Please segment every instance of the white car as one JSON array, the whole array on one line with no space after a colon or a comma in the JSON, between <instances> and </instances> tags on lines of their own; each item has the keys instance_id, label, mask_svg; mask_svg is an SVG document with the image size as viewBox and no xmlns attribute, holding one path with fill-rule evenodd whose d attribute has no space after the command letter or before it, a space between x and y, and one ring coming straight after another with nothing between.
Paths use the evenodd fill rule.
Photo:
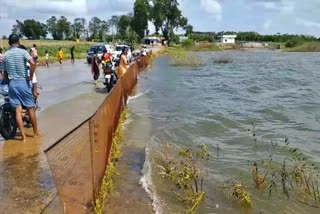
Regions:
<instances>
[{"instance_id":1,"label":"white car","mask_svg":"<svg viewBox=\"0 0 320 214\"><path fill-rule=\"evenodd\" d=\"M127 59L129 63L132 61L132 53L130 47L126 45L117 45L115 48L115 50L113 54L113 59L114 57L115 61L119 61L120 60L120 56L122 52L123 47L124 48L127 48L128 52L127 53Z\"/></svg>"}]
</instances>

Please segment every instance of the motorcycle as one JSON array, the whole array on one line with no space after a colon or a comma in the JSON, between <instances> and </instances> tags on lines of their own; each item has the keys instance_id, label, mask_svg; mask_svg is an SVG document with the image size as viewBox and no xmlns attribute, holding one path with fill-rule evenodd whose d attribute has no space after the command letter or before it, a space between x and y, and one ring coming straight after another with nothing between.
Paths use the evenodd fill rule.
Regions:
<instances>
[{"instance_id":1,"label":"motorcycle","mask_svg":"<svg viewBox=\"0 0 320 214\"><path fill-rule=\"evenodd\" d=\"M15 111L11 106L9 101L8 90L8 84L5 84L1 83L1 87L0 92L1 93L4 99L4 103L0 106L0 133L2 137L6 140L8 140L13 139L16 135L18 126L17 128ZM29 115L25 107L23 107L22 116L23 122L27 124L26 125L30 126L31 123ZM35 101L35 105L36 111L40 110L40 108L37 101Z\"/></svg>"},{"instance_id":2,"label":"motorcycle","mask_svg":"<svg viewBox=\"0 0 320 214\"><path fill-rule=\"evenodd\" d=\"M113 61L109 61L107 62L103 61L102 64L102 66L104 74L105 80L104 85L106 86L108 93L109 93L117 82L118 77L115 71L115 62Z\"/></svg>"}]
</instances>

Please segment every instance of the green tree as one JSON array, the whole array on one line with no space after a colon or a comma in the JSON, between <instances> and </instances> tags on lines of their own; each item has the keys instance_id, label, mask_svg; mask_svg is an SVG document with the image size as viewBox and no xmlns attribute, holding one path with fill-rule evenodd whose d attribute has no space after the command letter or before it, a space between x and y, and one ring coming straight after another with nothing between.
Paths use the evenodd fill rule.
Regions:
<instances>
[{"instance_id":1,"label":"green tree","mask_svg":"<svg viewBox=\"0 0 320 214\"><path fill-rule=\"evenodd\" d=\"M84 18L77 18L73 20L75 21L74 22L72 26L73 34L74 37L76 38L80 38L81 35L85 33L85 29L86 19Z\"/></svg>"},{"instance_id":2,"label":"green tree","mask_svg":"<svg viewBox=\"0 0 320 214\"><path fill-rule=\"evenodd\" d=\"M106 35L109 31L109 27L110 27L108 22L104 20L102 20L100 24L99 37L101 40L105 41L106 37Z\"/></svg>"},{"instance_id":3,"label":"green tree","mask_svg":"<svg viewBox=\"0 0 320 214\"><path fill-rule=\"evenodd\" d=\"M23 35L29 39L40 39L40 37L46 37L47 32L46 30L46 26L43 24L32 19L28 19L24 21L22 29Z\"/></svg>"},{"instance_id":4,"label":"green tree","mask_svg":"<svg viewBox=\"0 0 320 214\"><path fill-rule=\"evenodd\" d=\"M148 29L148 22L150 11L150 9L149 0L136 0L134 4L134 13L131 25L133 31L135 31L138 36L140 40L144 38L145 33Z\"/></svg>"},{"instance_id":5,"label":"green tree","mask_svg":"<svg viewBox=\"0 0 320 214\"><path fill-rule=\"evenodd\" d=\"M67 19L67 18L63 16L62 15L58 21L57 21L56 25L56 29L57 33L59 36L59 38L64 39L70 35L71 33L71 24Z\"/></svg>"},{"instance_id":6,"label":"green tree","mask_svg":"<svg viewBox=\"0 0 320 214\"><path fill-rule=\"evenodd\" d=\"M178 0L152 0L151 19L151 20L154 24L157 33L160 29L161 30L164 37L168 42L168 45L170 45L170 41L174 36L174 30L180 27L182 27L186 26L188 22L187 18L183 17L181 10L179 9L179 5Z\"/></svg>"},{"instance_id":7,"label":"green tree","mask_svg":"<svg viewBox=\"0 0 320 214\"><path fill-rule=\"evenodd\" d=\"M183 28L186 32L185 35L187 36L191 36L191 35L193 32L193 26L189 24L189 25L184 26Z\"/></svg>"},{"instance_id":8,"label":"green tree","mask_svg":"<svg viewBox=\"0 0 320 214\"><path fill-rule=\"evenodd\" d=\"M57 19L55 16L52 16L51 18L46 21L47 25L47 29L50 34L52 35L53 39L58 40L62 40L63 38L63 36L58 32L57 25L58 20Z\"/></svg>"},{"instance_id":9,"label":"green tree","mask_svg":"<svg viewBox=\"0 0 320 214\"><path fill-rule=\"evenodd\" d=\"M132 14L127 14L129 15L122 15L119 20L118 25L118 33L123 36L125 36L128 29L129 28L131 28L131 23L133 18Z\"/></svg>"},{"instance_id":10,"label":"green tree","mask_svg":"<svg viewBox=\"0 0 320 214\"><path fill-rule=\"evenodd\" d=\"M16 34L20 37L24 36L23 35L23 22L21 22L18 20L16 20L16 24L14 25L13 26L12 33Z\"/></svg>"},{"instance_id":11,"label":"green tree","mask_svg":"<svg viewBox=\"0 0 320 214\"><path fill-rule=\"evenodd\" d=\"M89 23L89 31L91 34L91 39L98 39L99 37L99 33L101 30L100 25L101 27L101 23L102 21L97 17L93 17Z\"/></svg>"}]
</instances>

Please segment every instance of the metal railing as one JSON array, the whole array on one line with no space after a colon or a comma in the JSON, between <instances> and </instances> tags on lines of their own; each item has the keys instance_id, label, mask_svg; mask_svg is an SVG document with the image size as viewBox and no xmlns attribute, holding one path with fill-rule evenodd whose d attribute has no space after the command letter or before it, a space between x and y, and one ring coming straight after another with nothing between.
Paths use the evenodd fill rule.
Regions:
<instances>
[{"instance_id":1,"label":"metal railing","mask_svg":"<svg viewBox=\"0 0 320 214\"><path fill-rule=\"evenodd\" d=\"M81 124L44 151L45 152L56 186L61 205L64 209L64 213L86 213L90 212L94 201L98 195L104 175L108 165L110 152L112 144L112 139L120 119L121 113L125 106L129 96L137 82L137 76L139 72L146 69L152 53L150 52L148 55L140 58L130 66L125 74L118 82L95 113Z\"/></svg>"}]
</instances>

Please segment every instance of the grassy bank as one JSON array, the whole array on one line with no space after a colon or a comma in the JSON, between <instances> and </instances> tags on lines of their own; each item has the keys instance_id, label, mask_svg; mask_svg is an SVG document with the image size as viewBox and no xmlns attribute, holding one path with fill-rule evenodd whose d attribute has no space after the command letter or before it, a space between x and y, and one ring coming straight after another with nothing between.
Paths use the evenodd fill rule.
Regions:
<instances>
[{"instance_id":1,"label":"grassy bank","mask_svg":"<svg viewBox=\"0 0 320 214\"><path fill-rule=\"evenodd\" d=\"M86 58L86 51L93 45L97 43L87 42L79 42L79 43L72 41L66 41L44 40L21 40L20 43L25 46L29 49L35 44L37 45L39 60L38 58L39 64L41 64L45 63L45 54L46 50L48 50L50 58L50 63L58 62L57 57L58 48L61 47L64 53L64 60L69 60L71 56L70 52L70 48L75 45L74 55L76 59L81 59ZM4 49L7 50L9 47L7 40L3 40Z\"/></svg>"},{"instance_id":2,"label":"grassy bank","mask_svg":"<svg viewBox=\"0 0 320 214\"><path fill-rule=\"evenodd\" d=\"M307 43L303 43L303 44L296 47L292 48L285 49L285 51L290 52L320 52L320 42L305 42Z\"/></svg>"}]
</instances>

